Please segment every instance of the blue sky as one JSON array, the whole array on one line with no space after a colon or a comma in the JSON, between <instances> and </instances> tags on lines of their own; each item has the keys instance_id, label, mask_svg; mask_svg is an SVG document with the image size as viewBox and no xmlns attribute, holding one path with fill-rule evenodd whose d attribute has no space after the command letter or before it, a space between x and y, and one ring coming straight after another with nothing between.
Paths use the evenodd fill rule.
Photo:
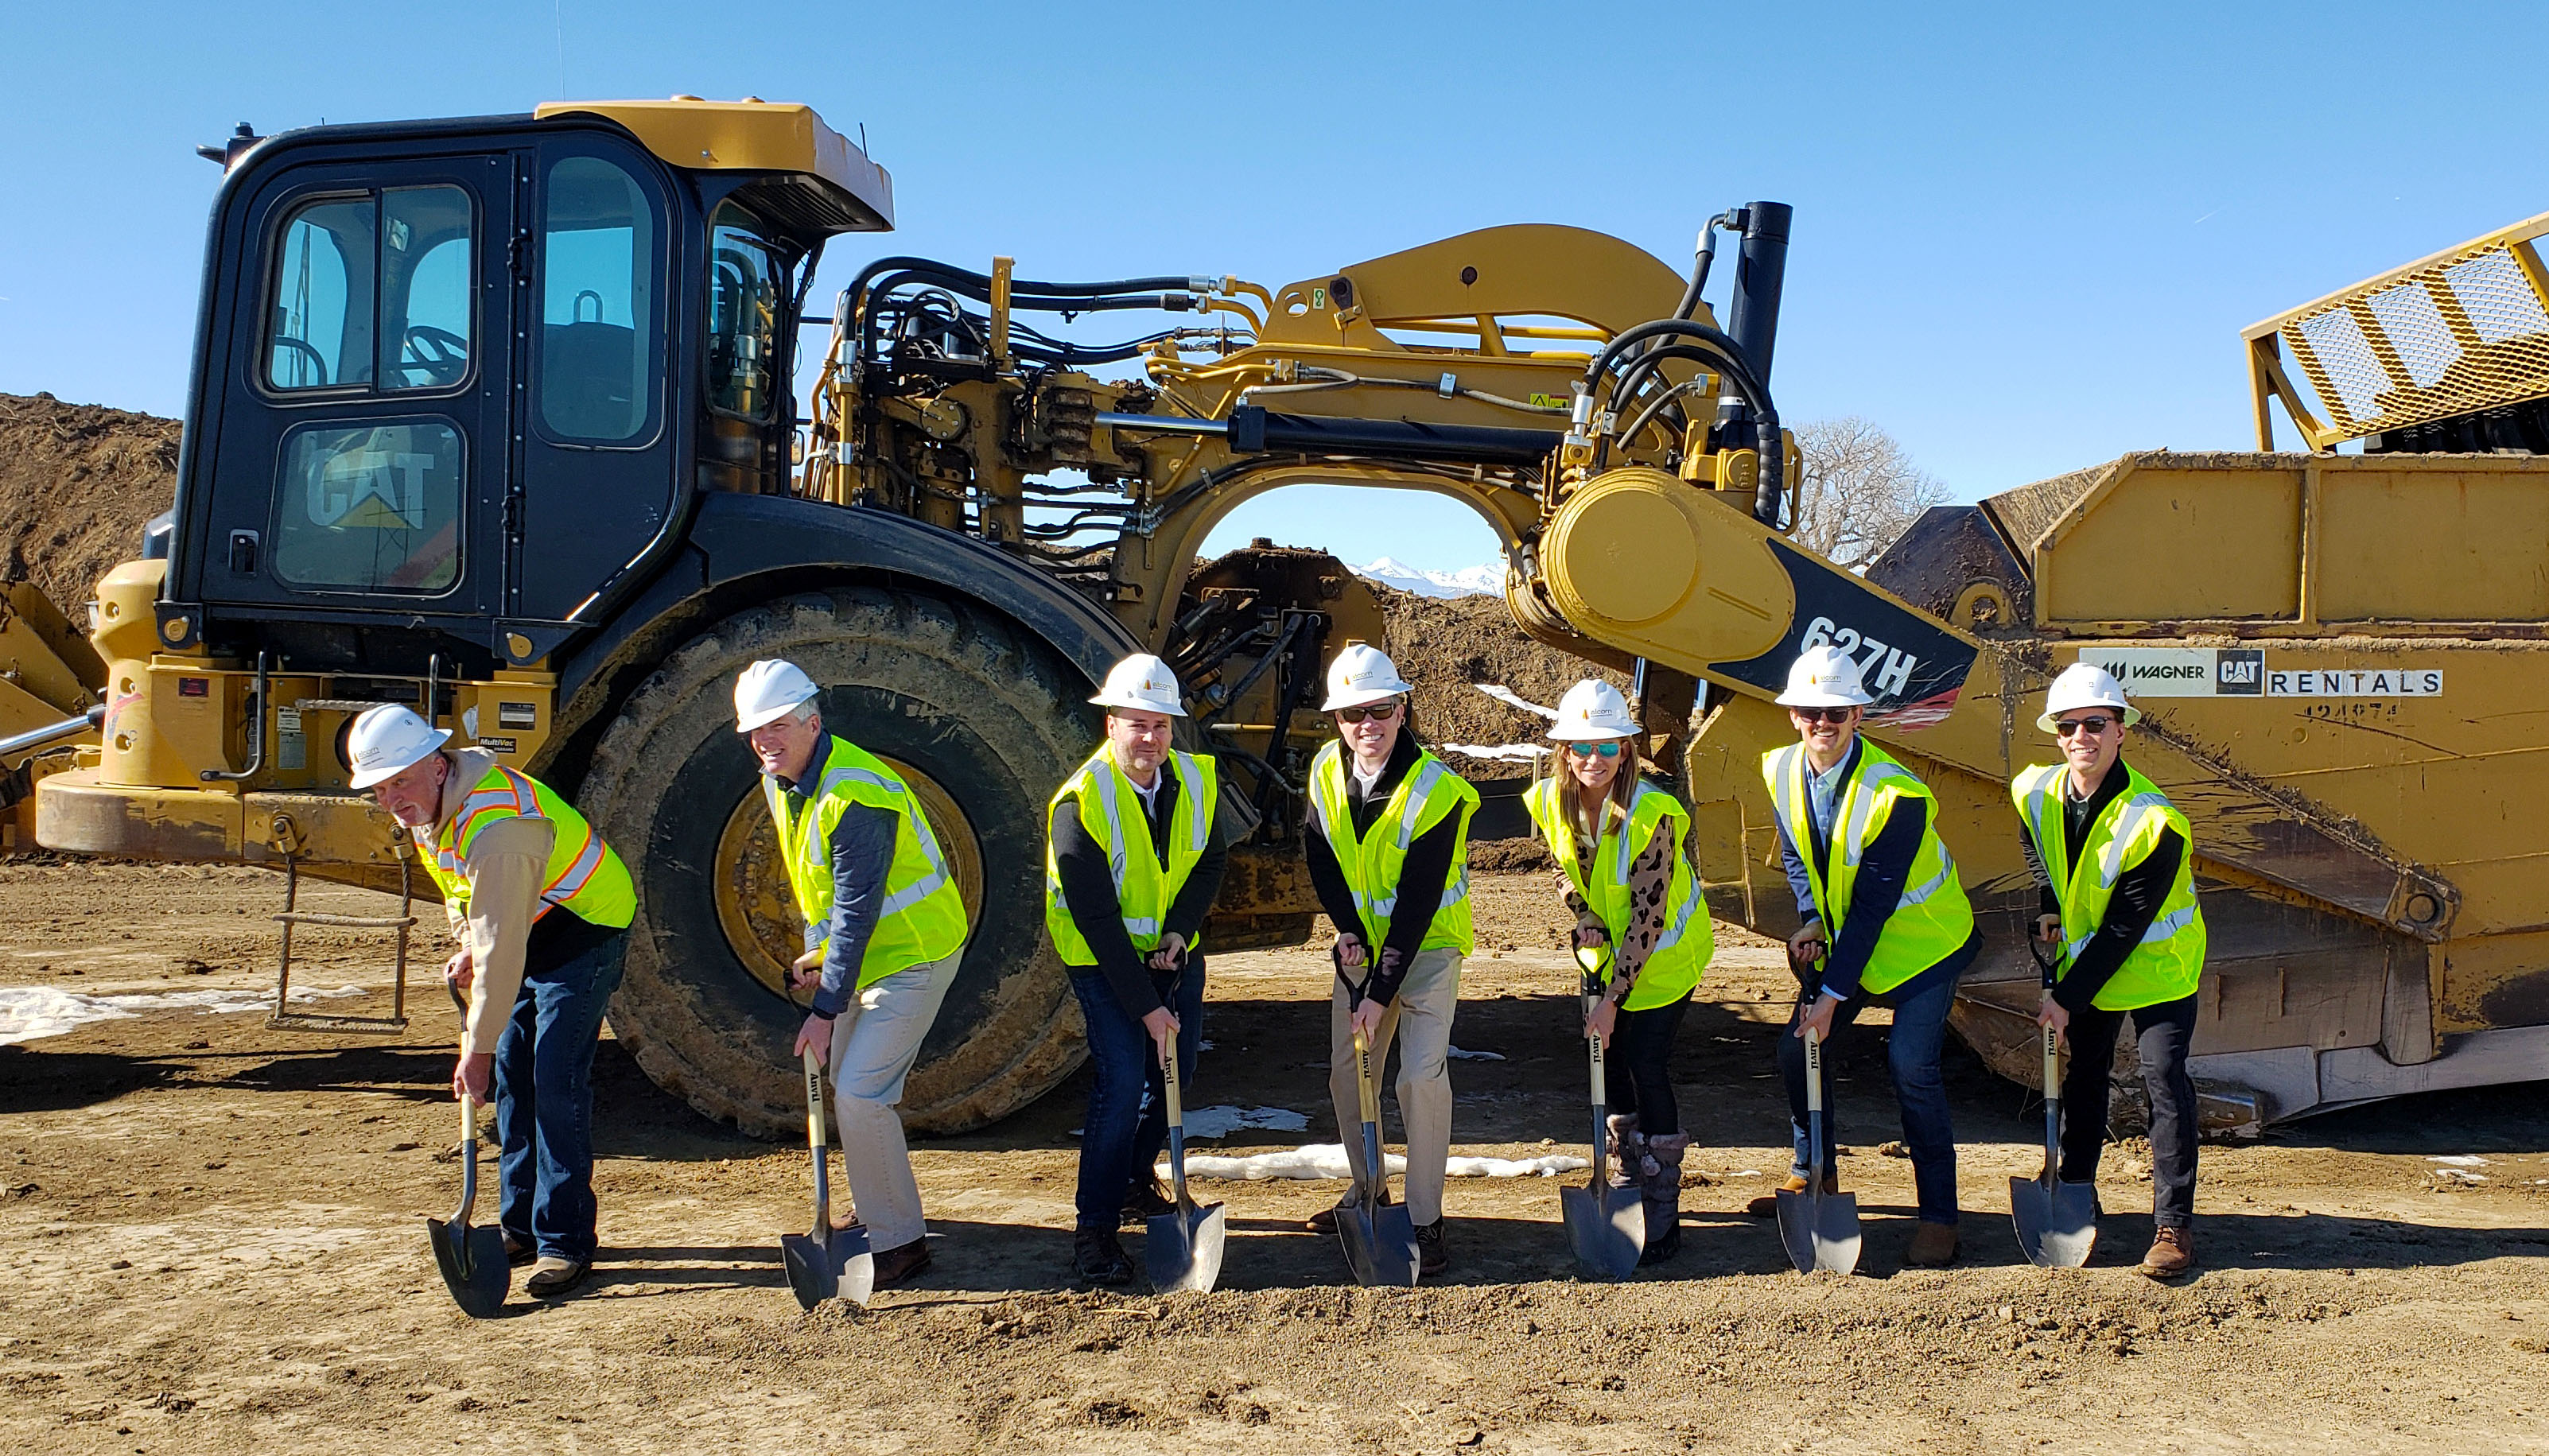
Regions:
<instances>
[{"instance_id":1,"label":"blue sky","mask_svg":"<svg viewBox=\"0 0 2549 1456\"><path fill-rule=\"evenodd\" d=\"M219 174L190 152L244 118L266 133L315 122L519 111L556 96L754 95L810 102L896 174L900 235L836 247L818 296L886 247L978 266L1005 251L1032 277L1229 272L1276 285L1439 236L1506 221L1560 221L1618 233L1684 268L1696 225L1723 206L1767 197L1798 209L1775 389L1789 419L1860 413L1889 429L1962 500L2145 447L2250 447L2239 326L2366 275L2549 206L2549 158L2523 58L2549 43L2549 7L2464 5L2448 26L2402 25L2395 5L682 5L565 0L396 6L273 3L245 12L105 2L0 12L0 390L181 413L206 210ZM1214 544L1253 534L1442 569L1485 560L1492 538L1449 501L1385 494L1292 491L1244 506Z\"/></svg>"}]
</instances>

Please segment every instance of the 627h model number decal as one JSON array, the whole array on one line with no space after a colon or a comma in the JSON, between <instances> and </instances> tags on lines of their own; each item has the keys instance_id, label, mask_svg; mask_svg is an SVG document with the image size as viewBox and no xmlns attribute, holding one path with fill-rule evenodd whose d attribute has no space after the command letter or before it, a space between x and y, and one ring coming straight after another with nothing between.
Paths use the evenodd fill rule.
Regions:
<instances>
[{"instance_id":1,"label":"627h model number decal","mask_svg":"<svg viewBox=\"0 0 2549 1456\"><path fill-rule=\"evenodd\" d=\"M1764 543L1792 581L1796 606L1788 631L1772 650L1749 660L1710 664L1709 674L1776 693L1784 688L1788 670L1802 651L1828 644L1849 655L1861 670L1866 688L1875 700L1868 713L1872 722L1902 730L1920 729L1942 719L1952 707L1970 672L1978 649L1930 618L1891 600L1852 575L1838 571L1772 537Z\"/></svg>"}]
</instances>

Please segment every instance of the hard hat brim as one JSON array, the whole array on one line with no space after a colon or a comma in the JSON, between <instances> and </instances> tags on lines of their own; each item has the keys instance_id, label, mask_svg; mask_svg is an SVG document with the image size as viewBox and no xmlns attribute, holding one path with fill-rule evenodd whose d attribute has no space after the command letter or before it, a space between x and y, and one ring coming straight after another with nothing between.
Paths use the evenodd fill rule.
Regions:
<instances>
[{"instance_id":1,"label":"hard hat brim","mask_svg":"<svg viewBox=\"0 0 2549 1456\"><path fill-rule=\"evenodd\" d=\"M366 789L399 774L438 752L452 736L451 730L431 729L431 736L417 753L396 764L353 773L348 780L349 788Z\"/></svg>"},{"instance_id":2,"label":"hard hat brim","mask_svg":"<svg viewBox=\"0 0 2549 1456\"><path fill-rule=\"evenodd\" d=\"M748 733L781 719L796 711L805 703L819 696L819 690L784 704L765 707L751 714L738 716L736 731L740 734Z\"/></svg>"},{"instance_id":3,"label":"hard hat brim","mask_svg":"<svg viewBox=\"0 0 2549 1456\"><path fill-rule=\"evenodd\" d=\"M2069 704L2059 710L2065 713L2091 708L2102 707L2120 710L2124 727L2129 728L2138 723L2142 716L2139 709L2127 703L2098 701ZM2056 735L2057 714L2051 710L2039 715L2035 725L2046 735Z\"/></svg>"},{"instance_id":4,"label":"hard hat brim","mask_svg":"<svg viewBox=\"0 0 2549 1456\"><path fill-rule=\"evenodd\" d=\"M1644 731L1639 725L1632 723L1624 728L1610 729L1597 729L1588 724L1580 725L1556 724L1544 735L1548 740L1558 742L1597 742L1632 738Z\"/></svg>"},{"instance_id":5,"label":"hard hat brim","mask_svg":"<svg viewBox=\"0 0 2549 1456\"><path fill-rule=\"evenodd\" d=\"M1869 706L1874 700L1862 690L1853 695L1826 689L1804 688L1791 688L1779 694L1773 701L1779 705L1794 707L1825 707Z\"/></svg>"},{"instance_id":6,"label":"hard hat brim","mask_svg":"<svg viewBox=\"0 0 2549 1456\"><path fill-rule=\"evenodd\" d=\"M1395 687L1377 686L1372 688L1330 694L1322 704L1321 711L1329 712L1380 702L1404 695L1412 691L1412 687L1402 683Z\"/></svg>"},{"instance_id":7,"label":"hard hat brim","mask_svg":"<svg viewBox=\"0 0 2549 1456\"><path fill-rule=\"evenodd\" d=\"M1173 717L1188 717L1181 704L1153 701L1136 700L1127 695L1101 692L1086 700L1093 705L1132 711L1154 712Z\"/></svg>"}]
</instances>

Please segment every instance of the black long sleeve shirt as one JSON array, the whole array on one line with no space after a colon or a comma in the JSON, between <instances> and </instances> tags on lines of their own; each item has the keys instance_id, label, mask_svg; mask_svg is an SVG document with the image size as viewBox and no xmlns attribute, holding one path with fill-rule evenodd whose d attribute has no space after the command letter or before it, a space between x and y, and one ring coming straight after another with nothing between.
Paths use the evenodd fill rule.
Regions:
<instances>
[{"instance_id":1,"label":"black long sleeve shirt","mask_svg":"<svg viewBox=\"0 0 2549 1456\"><path fill-rule=\"evenodd\" d=\"M1461 817L1457 812L1415 838L1400 867L1396 903L1402 913L1393 914L1388 936L1380 947L1366 947L1369 968L1367 994L1389 1006L1395 997L1431 926L1433 914L1414 914L1415 907L1438 906L1457 869L1453 862L1461 834ZM1411 732L1402 730L1382 773L1366 795L1354 774L1349 758L1345 775L1348 805L1358 841L1369 834L1401 782L1421 758L1422 749ZM1350 885L1328 840L1314 828L1303 837L1312 884L1321 906L1341 934L1365 934Z\"/></svg>"},{"instance_id":2,"label":"black long sleeve shirt","mask_svg":"<svg viewBox=\"0 0 2549 1456\"><path fill-rule=\"evenodd\" d=\"M2143 939L2165 901L2188 847L2183 838L2170 828L2143 862L2121 874L2100 926L2054 988L2055 1001L2071 1014L2084 1012ZM2071 798L2067 772L2056 785L2063 801L2066 873L2077 874L2084 839L2109 804L2124 790L2129 778L2120 758L2085 801ZM2059 916L2060 909L2031 831L2023 829L2022 840L2038 876L2040 914Z\"/></svg>"},{"instance_id":3,"label":"black long sleeve shirt","mask_svg":"<svg viewBox=\"0 0 2549 1456\"><path fill-rule=\"evenodd\" d=\"M1090 837L1082 822L1077 794L1056 803L1049 827L1066 909L1123 1008L1138 1019L1165 1005L1158 979L1124 928L1107 847ZM1216 898L1227 865L1228 846L1216 805L1207 810L1215 815L1215 827L1206 849L1169 905L1161 930L1193 943ZM1161 865L1166 867L1180 786L1175 759L1163 760L1147 815L1151 841Z\"/></svg>"},{"instance_id":4,"label":"black long sleeve shirt","mask_svg":"<svg viewBox=\"0 0 2549 1456\"><path fill-rule=\"evenodd\" d=\"M1860 993L1861 978L1884 928L1899 904L1927 828L1927 800L1900 798L1862 857L1851 887L1850 905L1840 928L1826 927L1829 943L1819 989L1844 999ZM1807 864L1782 819L1778 824L1783 866L1797 898L1801 920L1818 917ZM1823 829L1810 822L1806 826L1818 864L1826 867L1825 879L1829 884L1833 848ZM1841 772L1844 786L1854 773L1864 745L1855 743Z\"/></svg>"}]
</instances>

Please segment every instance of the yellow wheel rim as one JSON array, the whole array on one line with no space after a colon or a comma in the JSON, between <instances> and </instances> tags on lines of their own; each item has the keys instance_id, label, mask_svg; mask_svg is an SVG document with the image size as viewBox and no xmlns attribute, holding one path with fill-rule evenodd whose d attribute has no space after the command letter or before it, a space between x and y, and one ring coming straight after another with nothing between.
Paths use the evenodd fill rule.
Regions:
<instances>
[{"instance_id":1,"label":"yellow wheel rim","mask_svg":"<svg viewBox=\"0 0 2549 1456\"><path fill-rule=\"evenodd\" d=\"M796 906L777 836L762 790L756 784L738 800L719 837L713 869L715 911L728 943L751 975L773 992L787 997L786 969L802 952L803 921ZM979 922L984 876L981 844L952 797L936 781L903 762L884 758L916 797L955 874L971 928ZM802 1003L802 993L790 998Z\"/></svg>"}]
</instances>

